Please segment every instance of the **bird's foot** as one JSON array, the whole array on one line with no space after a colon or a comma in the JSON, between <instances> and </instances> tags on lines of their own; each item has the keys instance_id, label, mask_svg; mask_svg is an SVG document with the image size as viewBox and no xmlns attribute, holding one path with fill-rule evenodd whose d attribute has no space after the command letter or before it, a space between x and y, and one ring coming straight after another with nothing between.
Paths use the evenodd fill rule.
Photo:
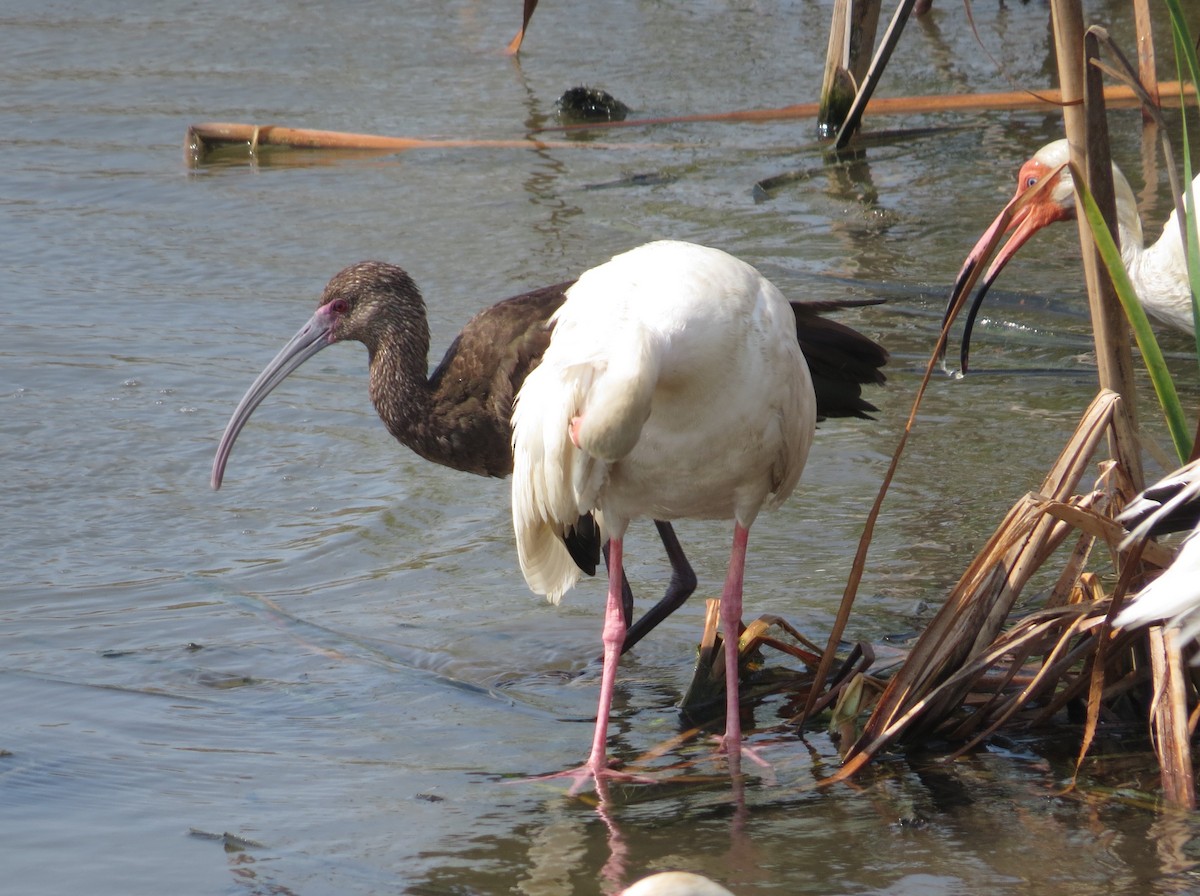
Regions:
<instances>
[{"instance_id":1,"label":"bird's foot","mask_svg":"<svg viewBox=\"0 0 1200 896\"><path fill-rule=\"evenodd\" d=\"M608 767L595 768L589 763L573 769L531 777L525 780L536 781L550 780L566 778L573 782L568 794L573 796L580 792L588 783L595 782L597 789L611 781L619 781L631 783L655 783L655 778L622 771Z\"/></svg>"},{"instance_id":2,"label":"bird's foot","mask_svg":"<svg viewBox=\"0 0 1200 896\"><path fill-rule=\"evenodd\" d=\"M741 775L741 758L745 757L760 767L763 771L765 779L770 783L774 783L775 779L773 767L770 762L763 757L760 752L739 738L738 743L731 743L727 737L723 735L716 738L717 746L714 752L714 758L721 757L725 759L728 765L731 775L735 778Z\"/></svg>"},{"instance_id":3,"label":"bird's foot","mask_svg":"<svg viewBox=\"0 0 1200 896\"><path fill-rule=\"evenodd\" d=\"M718 752L723 753L727 755L736 750L743 756L749 759L756 764L765 769L771 769L771 763L763 758L760 752L744 741L739 741L736 745L731 745L723 735L719 740Z\"/></svg>"}]
</instances>

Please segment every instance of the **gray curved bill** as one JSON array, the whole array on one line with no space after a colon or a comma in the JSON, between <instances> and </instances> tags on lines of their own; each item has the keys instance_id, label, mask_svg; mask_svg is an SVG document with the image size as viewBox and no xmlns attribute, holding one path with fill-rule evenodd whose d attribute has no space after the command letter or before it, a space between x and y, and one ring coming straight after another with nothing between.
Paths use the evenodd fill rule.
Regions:
<instances>
[{"instance_id":1,"label":"gray curved bill","mask_svg":"<svg viewBox=\"0 0 1200 896\"><path fill-rule=\"evenodd\" d=\"M330 318L323 306L312 317L291 339L259 375L240 401L222 435L214 461L211 476L211 486L215 490L220 488L226 464L236 438L256 408L276 386L305 362L330 344Z\"/></svg>"}]
</instances>

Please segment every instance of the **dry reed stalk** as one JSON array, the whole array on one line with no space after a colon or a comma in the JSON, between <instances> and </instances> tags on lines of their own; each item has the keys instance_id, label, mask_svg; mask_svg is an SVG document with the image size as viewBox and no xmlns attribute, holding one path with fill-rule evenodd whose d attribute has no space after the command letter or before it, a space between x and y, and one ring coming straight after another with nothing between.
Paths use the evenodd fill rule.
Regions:
<instances>
[{"instance_id":1,"label":"dry reed stalk","mask_svg":"<svg viewBox=\"0 0 1200 896\"><path fill-rule=\"evenodd\" d=\"M1155 749L1160 765L1164 796L1171 805L1192 809L1196 807L1195 785L1191 757L1187 705L1181 654L1178 642L1178 633L1170 629L1155 626L1148 631L1155 695L1151 715Z\"/></svg>"},{"instance_id":2,"label":"dry reed stalk","mask_svg":"<svg viewBox=\"0 0 1200 896\"><path fill-rule=\"evenodd\" d=\"M1151 105L1157 107L1160 103L1161 94L1157 78L1156 61L1153 38L1152 22L1149 6L1149 0L1133 0L1138 52L1138 67L1139 81L1146 89ZM1143 122L1148 126L1154 123L1154 117L1148 109L1143 106Z\"/></svg>"},{"instance_id":3,"label":"dry reed stalk","mask_svg":"<svg viewBox=\"0 0 1200 896\"><path fill-rule=\"evenodd\" d=\"M524 0L522 23L520 29L507 46L505 52L508 55L516 55L520 49L530 21L539 1L537 0Z\"/></svg>"},{"instance_id":4,"label":"dry reed stalk","mask_svg":"<svg viewBox=\"0 0 1200 896\"><path fill-rule=\"evenodd\" d=\"M1036 495L1027 495L1017 502L985 546L964 573L942 607L918 639L904 665L888 683L858 742L852 747L840 777L851 774L877 752L913 727L916 732L933 730L960 706L975 679L960 673L982 656L988 654L1024 585L1070 532L1072 528L1046 511L1049 506L1082 503L1072 497L1099 442L1111 429L1112 416L1121 413L1121 400L1116 394L1105 390L1097 396Z\"/></svg>"},{"instance_id":5,"label":"dry reed stalk","mask_svg":"<svg viewBox=\"0 0 1200 896\"><path fill-rule=\"evenodd\" d=\"M385 136L277 126L214 122L190 125L185 140L185 149L192 164L199 162L208 151L217 146L235 144L247 145L252 153L262 146L269 146L314 149L371 150L396 152L420 149L473 148L542 150L553 149L629 149L664 148L657 144L609 144L571 140L548 141L530 138L504 139L435 139Z\"/></svg>"},{"instance_id":6,"label":"dry reed stalk","mask_svg":"<svg viewBox=\"0 0 1200 896\"><path fill-rule=\"evenodd\" d=\"M1099 371L1100 387L1115 390L1124 399L1126 414L1116 419L1109 454L1128 475L1134 489L1139 490L1144 486L1144 476L1136 439L1138 422L1130 328L1111 278L1105 269L1077 195L1077 212L1081 225L1079 229ZM1118 240L1115 193L1101 70L1090 63L1099 57L1100 34L1090 29L1083 38L1084 144L1086 148L1087 186L1101 211L1114 240Z\"/></svg>"},{"instance_id":7,"label":"dry reed stalk","mask_svg":"<svg viewBox=\"0 0 1200 896\"><path fill-rule=\"evenodd\" d=\"M818 133L822 136L829 136L836 133L845 119L845 114L853 100L858 83L850 71L851 59L850 21L852 0L834 0L826 60L819 95L817 122Z\"/></svg>"},{"instance_id":8,"label":"dry reed stalk","mask_svg":"<svg viewBox=\"0 0 1200 896\"><path fill-rule=\"evenodd\" d=\"M1081 0L1052 0L1051 9L1060 84L1063 97L1069 101L1063 108L1064 126L1069 144L1073 169L1087 173L1087 184L1104 216L1110 231L1115 234L1115 202L1108 145L1103 88L1098 70L1086 64L1085 55L1095 57L1095 36L1089 36L1086 46ZM1136 391L1132 373L1132 360L1127 322L1093 241L1078 192L1076 198L1077 223L1092 320L1100 387L1118 392L1126 402L1129 425L1136 430ZM1111 455L1133 474L1134 485L1141 487L1140 458L1135 450L1125 453L1117 443L1116 430L1110 443ZM1122 439L1133 448L1133 439Z\"/></svg>"}]
</instances>

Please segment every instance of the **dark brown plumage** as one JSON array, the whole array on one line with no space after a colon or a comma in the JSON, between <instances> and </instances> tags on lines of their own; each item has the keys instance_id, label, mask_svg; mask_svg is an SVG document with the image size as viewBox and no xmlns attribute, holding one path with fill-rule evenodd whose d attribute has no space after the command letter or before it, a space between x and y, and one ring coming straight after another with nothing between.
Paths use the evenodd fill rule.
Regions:
<instances>
[{"instance_id":1,"label":"dark brown plumage","mask_svg":"<svg viewBox=\"0 0 1200 896\"><path fill-rule=\"evenodd\" d=\"M816 398L818 420L836 417L855 417L869 419L869 413L878 410L874 405L862 398L862 386L866 384L882 385L887 380L883 370L889 357L888 352L880 345L847 325L821 315L832 311L882 304L883 300L868 299L790 303L796 319L797 338L809 368Z\"/></svg>"},{"instance_id":2,"label":"dark brown plumage","mask_svg":"<svg viewBox=\"0 0 1200 896\"><path fill-rule=\"evenodd\" d=\"M432 374L426 374L430 339L424 302L415 284L402 268L376 262L364 262L341 271L328 284L319 304L339 303L328 341L360 340L369 350L370 396L384 424L396 439L427 460L462 471L492 477L506 477L512 470L510 422L513 399L527 373L538 363L550 337L545 322L562 301L566 283L540 289L499 302L476 314L457 336Z\"/></svg>"}]
</instances>

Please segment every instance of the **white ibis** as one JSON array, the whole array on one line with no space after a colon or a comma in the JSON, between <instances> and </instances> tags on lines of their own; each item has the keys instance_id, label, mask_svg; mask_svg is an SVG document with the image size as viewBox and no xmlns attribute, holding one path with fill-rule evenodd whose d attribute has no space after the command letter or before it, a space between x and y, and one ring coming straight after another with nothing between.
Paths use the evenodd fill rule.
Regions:
<instances>
[{"instance_id":1,"label":"white ibis","mask_svg":"<svg viewBox=\"0 0 1200 896\"><path fill-rule=\"evenodd\" d=\"M797 484L813 438L817 414L815 394L807 365L795 336L793 316L782 293L753 267L719 250L682 242L664 241L643 245L581 275L554 316L554 331L540 365L528 375L518 395L513 416L513 516L520 564L529 587L556 602L580 577L562 538L578 516L592 511L610 548L601 691L591 752L586 765L567 774L582 782L621 774L607 767L606 738L610 706L624 632L619 585L625 528L635 517L733 519L733 546L721 602L726 678L726 729L720 745L736 772L742 746L738 695L738 640L748 531L763 504L779 505Z\"/></svg>"},{"instance_id":2,"label":"white ibis","mask_svg":"<svg viewBox=\"0 0 1200 896\"><path fill-rule=\"evenodd\" d=\"M640 880L623 891L619 896L734 896L729 890L704 876L688 872L670 871L653 874Z\"/></svg>"},{"instance_id":3,"label":"white ibis","mask_svg":"<svg viewBox=\"0 0 1200 896\"><path fill-rule=\"evenodd\" d=\"M430 337L423 298L409 274L395 265L369 261L348 266L330 280L319 301L317 311L258 376L239 403L222 436L212 467L212 486L219 489L234 441L258 405L292 372L322 349L342 341L360 341L368 348L371 398L383 422L396 439L429 461L479 475L502 477L511 472L510 418L513 399L529 370L537 365L550 337L547 321L562 302L567 282L536 290L500 302L476 314L455 339L432 374L427 374ZM810 346L821 396L820 411L827 416L864 416L875 407L861 398L861 383L882 383L887 353L873 341L838 322L820 317L819 312L863 302L798 304L794 308L797 337ZM695 587L695 577L668 522L657 523L674 573L664 598L628 630L626 650L687 599ZM583 525L571 544L578 562L590 573L595 570L598 536ZM624 589L626 619L631 613L632 596Z\"/></svg>"},{"instance_id":4,"label":"white ibis","mask_svg":"<svg viewBox=\"0 0 1200 896\"><path fill-rule=\"evenodd\" d=\"M1183 638L1192 638L1200 634L1200 509L1200 459L1182 467L1146 489L1127 505L1117 519L1132 529L1126 542L1188 529L1193 530L1180 546L1179 552L1166 570L1133 598L1113 622L1117 627L1132 627L1162 620L1180 629Z\"/></svg>"},{"instance_id":5,"label":"white ibis","mask_svg":"<svg viewBox=\"0 0 1200 896\"><path fill-rule=\"evenodd\" d=\"M1147 315L1171 327L1190 333L1195 332L1184 248L1177 212L1173 210L1158 240L1149 247L1144 246L1143 229L1134 194L1126 178L1114 163L1112 171L1122 260ZM964 326L962 349L962 367L966 371L971 331L986 292L1005 266L1036 232L1054 222L1072 220L1076 217L1074 182L1069 168L1063 167L1069 160L1069 143L1063 138L1045 145L1020 167L1014 200L1050 176L1056 179L1014 215L1008 226L1011 235L982 279ZM955 305L968 273L988 262L985 252L999 218L988 229L966 258L946 311ZM1192 194L1200 208L1200 179L1199 175L1192 183Z\"/></svg>"}]
</instances>

